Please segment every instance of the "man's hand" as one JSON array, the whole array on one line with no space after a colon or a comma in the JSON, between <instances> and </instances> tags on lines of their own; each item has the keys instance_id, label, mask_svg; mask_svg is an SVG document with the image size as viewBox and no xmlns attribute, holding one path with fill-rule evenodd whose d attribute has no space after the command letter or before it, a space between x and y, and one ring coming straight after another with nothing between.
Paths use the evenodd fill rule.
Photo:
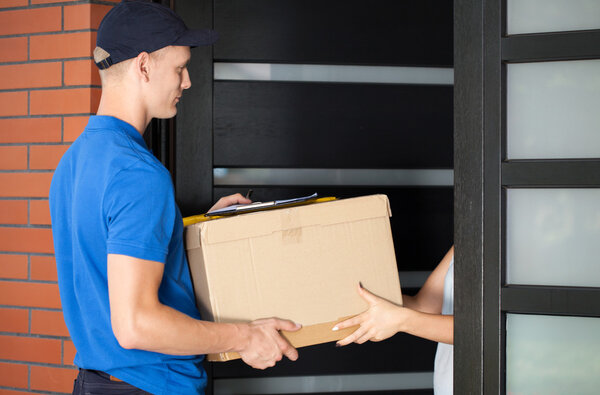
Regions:
<instances>
[{"instance_id":1,"label":"man's hand","mask_svg":"<svg viewBox=\"0 0 600 395\"><path fill-rule=\"evenodd\" d=\"M215 210L227 207L236 204L248 204L252 202L251 200L246 198L239 193L227 196L221 197L214 206L210 208L209 212Z\"/></svg>"},{"instance_id":2,"label":"man's hand","mask_svg":"<svg viewBox=\"0 0 600 395\"><path fill-rule=\"evenodd\" d=\"M409 314L409 310L403 307L392 303L375 295L358 285L358 293L369 305L369 309L361 314L337 324L332 330L343 329L357 325L359 325L358 329L350 335L343 339L337 342L337 346L344 346L353 342L361 344L369 340L377 342L389 338L402 329L402 322L406 319L406 315Z\"/></svg>"},{"instance_id":3,"label":"man's hand","mask_svg":"<svg viewBox=\"0 0 600 395\"><path fill-rule=\"evenodd\" d=\"M248 342L242 349L238 351L243 361L252 367L258 369L264 369L274 366L276 362L281 361L283 354L289 359L293 361L297 360L298 356L297 350L289 344L289 342L280 335L279 330L292 331L298 331L302 326L291 321L274 318L256 320L247 324L248 336Z\"/></svg>"}]
</instances>

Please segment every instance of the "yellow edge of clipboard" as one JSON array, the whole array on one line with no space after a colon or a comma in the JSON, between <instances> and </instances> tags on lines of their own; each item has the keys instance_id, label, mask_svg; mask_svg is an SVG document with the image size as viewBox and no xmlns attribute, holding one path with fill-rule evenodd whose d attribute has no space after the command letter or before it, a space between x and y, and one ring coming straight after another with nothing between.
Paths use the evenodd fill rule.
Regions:
<instances>
[{"instance_id":1,"label":"yellow edge of clipboard","mask_svg":"<svg viewBox=\"0 0 600 395\"><path fill-rule=\"evenodd\" d=\"M247 213L252 212L269 210L273 209L284 208L302 205L316 203L320 203L335 200L338 198L334 197L323 197L321 198L312 199L301 202L280 205L263 208L252 210L245 211L242 213ZM183 218L183 223L184 227L197 223L215 219L223 218L232 216L233 215L211 216L207 216L204 214L200 214Z\"/></svg>"}]
</instances>

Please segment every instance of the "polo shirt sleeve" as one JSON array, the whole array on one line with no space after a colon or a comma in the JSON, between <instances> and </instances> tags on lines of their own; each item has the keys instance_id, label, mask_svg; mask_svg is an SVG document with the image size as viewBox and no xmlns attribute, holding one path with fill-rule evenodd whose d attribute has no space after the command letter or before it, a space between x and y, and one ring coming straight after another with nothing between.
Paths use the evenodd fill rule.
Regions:
<instances>
[{"instance_id":1,"label":"polo shirt sleeve","mask_svg":"<svg viewBox=\"0 0 600 395\"><path fill-rule=\"evenodd\" d=\"M137 258L165 263L168 252L169 243L173 233L176 217L176 206L172 184L169 174L156 168L149 166L139 168L135 167L120 171L108 185L104 200L104 218L108 233L107 242L107 253L125 255Z\"/></svg>"}]
</instances>

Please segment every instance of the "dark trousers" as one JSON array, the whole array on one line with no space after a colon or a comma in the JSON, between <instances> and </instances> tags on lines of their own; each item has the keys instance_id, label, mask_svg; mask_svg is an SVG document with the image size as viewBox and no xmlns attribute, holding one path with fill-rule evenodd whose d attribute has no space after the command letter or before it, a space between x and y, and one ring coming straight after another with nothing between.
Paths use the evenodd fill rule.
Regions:
<instances>
[{"instance_id":1,"label":"dark trousers","mask_svg":"<svg viewBox=\"0 0 600 395\"><path fill-rule=\"evenodd\" d=\"M151 394L127 383L114 378L111 379L111 376L103 372L94 370L80 369L77 377L74 383L73 394L76 395L106 395L110 394L117 395L151 395Z\"/></svg>"}]
</instances>

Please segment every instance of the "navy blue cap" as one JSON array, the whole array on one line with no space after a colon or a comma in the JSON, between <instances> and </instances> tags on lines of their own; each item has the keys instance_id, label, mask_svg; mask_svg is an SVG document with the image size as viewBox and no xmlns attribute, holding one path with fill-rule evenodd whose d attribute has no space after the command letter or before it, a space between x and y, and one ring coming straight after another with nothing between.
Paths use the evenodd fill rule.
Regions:
<instances>
[{"instance_id":1,"label":"navy blue cap","mask_svg":"<svg viewBox=\"0 0 600 395\"><path fill-rule=\"evenodd\" d=\"M100 49L105 58L95 64L101 69L106 69L112 65L128 59L134 58L142 52L150 53L170 45L194 47L213 44L217 40L218 36L216 32L208 29L198 30L190 30L179 16L169 8L159 4L141 0L124 0L109 11L103 19L99 27L97 35L97 46L95 53Z\"/></svg>"}]
</instances>

